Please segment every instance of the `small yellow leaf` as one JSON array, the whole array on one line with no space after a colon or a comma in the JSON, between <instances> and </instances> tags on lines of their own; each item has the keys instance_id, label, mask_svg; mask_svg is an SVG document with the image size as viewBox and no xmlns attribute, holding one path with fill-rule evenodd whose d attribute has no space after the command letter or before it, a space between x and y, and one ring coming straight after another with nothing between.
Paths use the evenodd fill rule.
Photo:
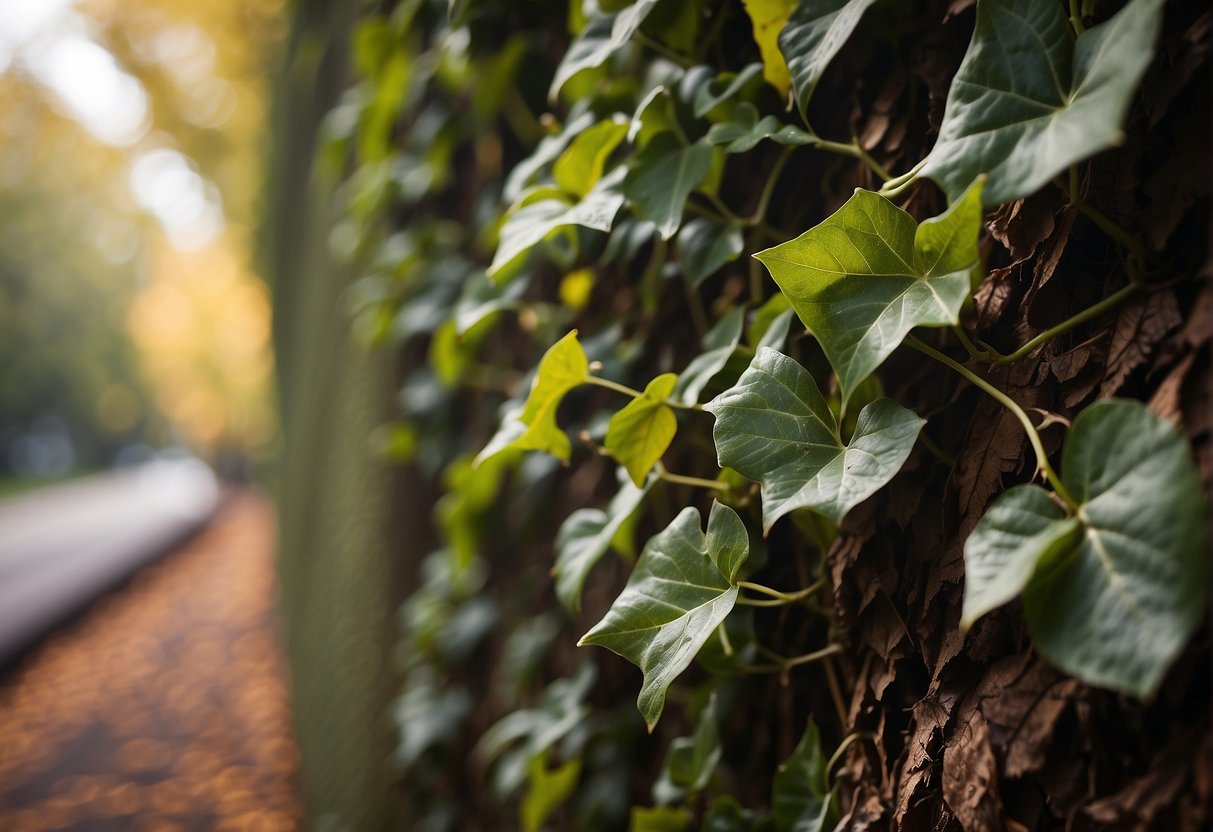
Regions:
<instances>
[{"instance_id":1,"label":"small yellow leaf","mask_svg":"<svg viewBox=\"0 0 1213 832\"><path fill-rule=\"evenodd\" d=\"M755 41L759 47L764 67L764 79L778 90L781 96L786 95L791 87L791 78L786 62L778 44L778 38L796 4L796 0L742 0L745 8L752 22Z\"/></svg>"}]
</instances>

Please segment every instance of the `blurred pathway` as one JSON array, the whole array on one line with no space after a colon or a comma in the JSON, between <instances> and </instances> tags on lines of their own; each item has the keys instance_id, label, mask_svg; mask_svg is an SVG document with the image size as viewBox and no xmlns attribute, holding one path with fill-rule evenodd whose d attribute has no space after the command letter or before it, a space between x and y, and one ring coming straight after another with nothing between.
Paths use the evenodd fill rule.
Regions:
<instances>
[{"instance_id":1,"label":"blurred pathway","mask_svg":"<svg viewBox=\"0 0 1213 832\"><path fill-rule=\"evenodd\" d=\"M245 492L229 500L210 527L163 560L139 573L128 586L96 603L81 619L37 648L0 686L0 829L10 832L141 830L292 830L299 827L296 764L284 667L274 628L273 515L267 500Z\"/></svg>"}]
</instances>

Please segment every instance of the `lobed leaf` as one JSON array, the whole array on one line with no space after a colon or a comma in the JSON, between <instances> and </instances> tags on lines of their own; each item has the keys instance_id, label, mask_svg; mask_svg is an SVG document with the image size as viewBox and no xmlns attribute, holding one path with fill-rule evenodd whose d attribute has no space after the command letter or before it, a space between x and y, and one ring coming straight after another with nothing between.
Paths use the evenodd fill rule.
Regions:
<instances>
[{"instance_id":1,"label":"lobed leaf","mask_svg":"<svg viewBox=\"0 0 1213 832\"><path fill-rule=\"evenodd\" d=\"M1122 125L1132 97L1151 59L1161 23L1162 0L1133 0L1109 20L1074 37L1061 3L1032 0L979 0L974 34L949 92L940 134L921 174L935 180L953 200L981 173L990 179L982 197L989 207L1030 195L1073 164L1123 141Z\"/></svg>"},{"instance_id":2,"label":"lobed leaf","mask_svg":"<svg viewBox=\"0 0 1213 832\"><path fill-rule=\"evenodd\" d=\"M669 684L691 664L701 647L734 607L738 591L735 578L749 551L748 535L740 518L732 509L715 502L709 515L707 535L701 530L699 510L686 507L667 528L652 538L645 547L629 581L604 618L580 640L579 645L598 645L608 648L638 666L645 677L636 703L651 732L662 712Z\"/></svg>"},{"instance_id":3,"label":"lobed leaf","mask_svg":"<svg viewBox=\"0 0 1213 832\"><path fill-rule=\"evenodd\" d=\"M961 307L970 293L970 273L979 266L978 240L982 217L980 196L982 185L978 180L944 214L921 223L877 193L859 190L831 217L795 239L754 255L764 264L809 331L816 337L839 378L844 401L896 348L914 326L956 325Z\"/></svg>"},{"instance_id":4,"label":"lobed leaf","mask_svg":"<svg viewBox=\"0 0 1213 832\"><path fill-rule=\"evenodd\" d=\"M651 380L641 395L630 402L610 419L605 440L605 448L611 456L623 465L637 486L642 485L655 464L662 456L677 433L677 420L666 400L672 394L678 379L677 374L665 373Z\"/></svg>"},{"instance_id":5,"label":"lobed leaf","mask_svg":"<svg viewBox=\"0 0 1213 832\"><path fill-rule=\"evenodd\" d=\"M569 47L557 69L549 90L549 100L554 102L566 82L580 71L599 66L627 43L656 4L658 0L638 0L634 4L616 14L603 15L592 19Z\"/></svg>"},{"instance_id":6,"label":"lobed leaf","mask_svg":"<svg viewBox=\"0 0 1213 832\"><path fill-rule=\"evenodd\" d=\"M632 204L633 212L637 218L655 223L663 239L670 239L679 228L686 202L690 194L708 175L712 161L712 146L702 141L689 145L680 145L671 134L663 134L654 138L630 163L627 175L623 182L623 193Z\"/></svg>"},{"instance_id":7,"label":"lobed leaf","mask_svg":"<svg viewBox=\"0 0 1213 832\"><path fill-rule=\"evenodd\" d=\"M800 0L778 37L778 46L786 61L797 103L802 115L806 112L811 96L830 62L847 41L866 11L877 0Z\"/></svg>"},{"instance_id":8,"label":"lobed leaf","mask_svg":"<svg viewBox=\"0 0 1213 832\"><path fill-rule=\"evenodd\" d=\"M745 311L741 306L726 314L705 336L702 342L703 352L692 360L683 372L676 388L676 397L687 405L698 402L700 394L715 375L723 370L740 341L744 323Z\"/></svg>"},{"instance_id":9,"label":"lobed leaf","mask_svg":"<svg viewBox=\"0 0 1213 832\"><path fill-rule=\"evenodd\" d=\"M779 766L774 777L772 792L772 812L775 829L779 832L823 832L832 828L837 821L836 801L829 787L829 775L826 758L822 750L819 731L811 718L800 741L790 757Z\"/></svg>"},{"instance_id":10,"label":"lobed leaf","mask_svg":"<svg viewBox=\"0 0 1213 832\"><path fill-rule=\"evenodd\" d=\"M761 484L764 533L784 514L800 508L810 508L839 523L849 510L884 486L903 466L925 421L890 399L880 399L863 408L850 443L840 441L837 422L811 375L793 359L763 346L736 384L704 406L716 417L713 435L721 467L730 467Z\"/></svg>"},{"instance_id":11,"label":"lobed leaf","mask_svg":"<svg viewBox=\"0 0 1213 832\"><path fill-rule=\"evenodd\" d=\"M1062 482L1078 504L1071 517L1050 507L1042 488L1011 489L999 498L966 542L966 620L973 620L1007 592L992 583L1022 584L1023 609L1037 649L1048 660L1084 681L1147 699L1153 696L1169 667L1202 621L1207 596L1208 540L1200 481L1183 434L1136 401L1105 400L1088 407L1075 419L1063 450Z\"/></svg>"}]
</instances>

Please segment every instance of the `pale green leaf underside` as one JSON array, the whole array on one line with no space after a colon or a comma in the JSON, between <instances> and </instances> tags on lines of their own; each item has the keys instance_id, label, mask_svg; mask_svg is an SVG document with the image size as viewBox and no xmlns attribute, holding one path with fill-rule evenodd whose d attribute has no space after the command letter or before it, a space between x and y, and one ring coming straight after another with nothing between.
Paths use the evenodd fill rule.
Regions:
<instances>
[{"instance_id":1,"label":"pale green leaf underside","mask_svg":"<svg viewBox=\"0 0 1213 832\"><path fill-rule=\"evenodd\" d=\"M1054 664L1089 683L1147 698L1153 695L1169 667L1202 620L1206 599L1208 541L1200 482L1184 436L1137 401L1109 400L1091 405L1074 420L1063 452L1062 481L1079 506L1076 516L1082 527L1065 551L1043 551L1053 538L1022 534L1023 552L1014 554L1013 561L1034 561L1038 566L1022 592L1024 610L1037 650ZM966 548L966 564L990 555L978 548L991 537L984 517ZM1056 518L1041 516L1028 531ZM990 509L993 517L1006 495Z\"/></svg>"},{"instance_id":2,"label":"pale green leaf underside","mask_svg":"<svg viewBox=\"0 0 1213 832\"><path fill-rule=\"evenodd\" d=\"M976 183L944 214L920 224L893 203L875 193L859 189L834 215L795 239L754 255L764 264L809 331L816 337L838 376L844 401L896 348L913 327L957 324L959 311L970 290L970 273L978 264L978 235L981 227L980 182Z\"/></svg>"},{"instance_id":3,"label":"pale green leaf underside","mask_svg":"<svg viewBox=\"0 0 1213 832\"><path fill-rule=\"evenodd\" d=\"M625 588L602 620L583 637L579 643L604 646L639 666L645 678L636 704L651 731L661 714L669 684L688 667L708 638L731 611L737 598L736 573L748 555L748 537L743 523L732 509L714 502L706 536L701 529L698 509L686 507L667 528L652 538L645 547Z\"/></svg>"},{"instance_id":4,"label":"pale green leaf underside","mask_svg":"<svg viewBox=\"0 0 1213 832\"><path fill-rule=\"evenodd\" d=\"M709 331L702 342L703 352L691 361L681 375L676 390L677 399L687 404L697 403L700 395L712 378L724 368L740 341L744 324L745 308L738 307L727 314Z\"/></svg>"},{"instance_id":5,"label":"pale green leaf underside","mask_svg":"<svg viewBox=\"0 0 1213 832\"><path fill-rule=\"evenodd\" d=\"M764 531L768 531L779 518L795 509L808 508L830 517L837 524L850 509L880 489L899 471L911 451L924 421L892 400L883 398L862 409L854 435L846 446L838 439L836 421L811 375L793 359L763 346L737 384L704 406L716 419L713 434L721 467L730 467L761 484Z\"/></svg>"},{"instance_id":6,"label":"pale green leaf underside","mask_svg":"<svg viewBox=\"0 0 1213 832\"><path fill-rule=\"evenodd\" d=\"M553 570L556 595L567 610L579 612L581 594L591 569L609 550L614 536L640 505L648 491L651 481L638 488L631 482L625 471L620 470L620 489L604 510L593 508L584 508L573 511L561 526L556 537L556 562Z\"/></svg>"},{"instance_id":7,"label":"pale green leaf underside","mask_svg":"<svg viewBox=\"0 0 1213 832\"><path fill-rule=\"evenodd\" d=\"M712 163L712 146L703 141L687 146L662 141L658 138L639 153L629 165L630 169L623 183L623 193L632 204L633 212L637 218L655 223L663 239L670 239L679 228L687 199L692 191L707 177Z\"/></svg>"},{"instance_id":8,"label":"pale green leaf underside","mask_svg":"<svg viewBox=\"0 0 1213 832\"><path fill-rule=\"evenodd\" d=\"M615 15L603 15L592 20L570 46L558 67L549 90L549 99L555 101L565 83L580 71L599 66L627 43L656 4L658 0L638 0L632 5Z\"/></svg>"},{"instance_id":9,"label":"pale green leaf underside","mask_svg":"<svg viewBox=\"0 0 1213 832\"><path fill-rule=\"evenodd\" d=\"M579 201L559 189L539 186L528 190L510 210L499 234L499 243L488 271L489 277L496 277L501 271L524 255L556 229L566 226L577 225L604 232L611 230L615 216L624 203L624 196L618 191L625 172L621 166L599 180L588 193Z\"/></svg>"},{"instance_id":10,"label":"pale green leaf underside","mask_svg":"<svg viewBox=\"0 0 1213 832\"><path fill-rule=\"evenodd\" d=\"M982 199L991 206L1030 195L1073 164L1122 141L1121 127L1133 93L1151 59L1161 20L1162 0L1134 0L1110 20L1087 30L1075 40L1061 3L1036 0L979 0L974 35L950 89L939 137L921 174L935 180L954 200L979 173L990 178Z\"/></svg>"},{"instance_id":11,"label":"pale green leaf underside","mask_svg":"<svg viewBox=\"0 0 1213 832\"><path fill-rule=\"evenodd\" d=\"M779 47L787 63L799 109L804 114L815 89L830 62L850 37L865 12L877 0L800 0L777 39Z\"/></svg>"},{"instance_id":12,"label":"pale green leaf underside","mask_svg":"<svg viewBox=\"0 0 1213 832\"><path fill-rule=\"evenodd\" d=\"M655 463L660 459L677 433L677 420L671 408L664 402L672 393L678 379L677 374L667 373L654 378L646 387L641 396L634 399L613 415L609 422L605 440L605 450L624 466L637 486L642 484Z\"/></svg>"}]
</instances>

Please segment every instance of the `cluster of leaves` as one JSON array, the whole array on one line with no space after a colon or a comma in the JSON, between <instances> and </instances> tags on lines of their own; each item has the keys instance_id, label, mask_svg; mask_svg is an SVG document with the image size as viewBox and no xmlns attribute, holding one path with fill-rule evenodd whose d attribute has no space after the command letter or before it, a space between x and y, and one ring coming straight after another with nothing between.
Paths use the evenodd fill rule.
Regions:
<instances>
[{"instance_id":1,"label":"cluster of leaves","mask_svg":"<svg viewBox=\"0 0 1213 832\"><path fill-rule=\"evenodd\" d=\"M354 45L363 80L330 116L323 165L344 178L347 220L333 240L367 275L350 291L359 332L402 350L411 368L400 395L401 417L380 435L384 452L438 486L433 544L403 612L400 768L418 828L457 828L515 805L524 830L563 820L571 828L817 830L906 820L930 777L930 754L960 697L920 715L940 689L940 669L961 652L964 630L1017 597L1035 648L1052 666L1090 685L1151 701L1204 618L1208 570L1201 480L1186 435L1138 399L1075 406L1057 474L1044 429L1070 420L999 387L1074 331L1126 304L1149 304L1184 277L1185 261L1141 240L1089 200L1079 163L1123 141L1129 112L1163 28L1162 0L1132 0L1115 12L1034 0L978 0L960 64L931 74L943 107L931 150L891 152L876 139L827 140L812 126L864 121L820 104L822 84L852 85L872 55L851 45L856 30L954 38L955 21L920 27L895 3L866 0L749 0L739 5L651 0L571 4L568 10L484 0L435 4L412 0L365 19ZM890 593L886 577L866 579L859 549L883 544L873 506L902 470L972 466L938 446L960 418L948 409L971 388L989 396L1015 431L1014 464L1026 439L1034 456L1023 482L996 495L1005 467L954 529L963 546L964 603L931 607L945 577L924 598ZM1087 303L1005 354L991 346L1010 268L1028 261L1041 241L1014 240L1005 217L1044 195L1063 201L1069 225L1084 216L1122 288L1086 287ZM917 632L932 688L915 694L912 739L890 737L880 703L905 652L910 611L933 622ZM995 775L971 765L969 789L951 784L948 762L935 816L978 830L1000 806ZM688 736L645 735L620 696L636 683L615 665L571 647L576 630L641 669L638 710L651 734L671 701ZM880 682L853 660L873 632L855 624L880 591L898 629L885 628ZM946 746L965 768L990 748L985 719L968 698L967 740ZM1029 251L1011 266L989 268L993 241ZM912 541L937 576L944 550ZM907 169L892 176L874 151ZM489 791L467 786L487 770ZM814 177L825 195L804 199ZM562 51L549 36L571 33ZM947 647L926 647L942 631Z\"/></svg>"}]
</instances>

